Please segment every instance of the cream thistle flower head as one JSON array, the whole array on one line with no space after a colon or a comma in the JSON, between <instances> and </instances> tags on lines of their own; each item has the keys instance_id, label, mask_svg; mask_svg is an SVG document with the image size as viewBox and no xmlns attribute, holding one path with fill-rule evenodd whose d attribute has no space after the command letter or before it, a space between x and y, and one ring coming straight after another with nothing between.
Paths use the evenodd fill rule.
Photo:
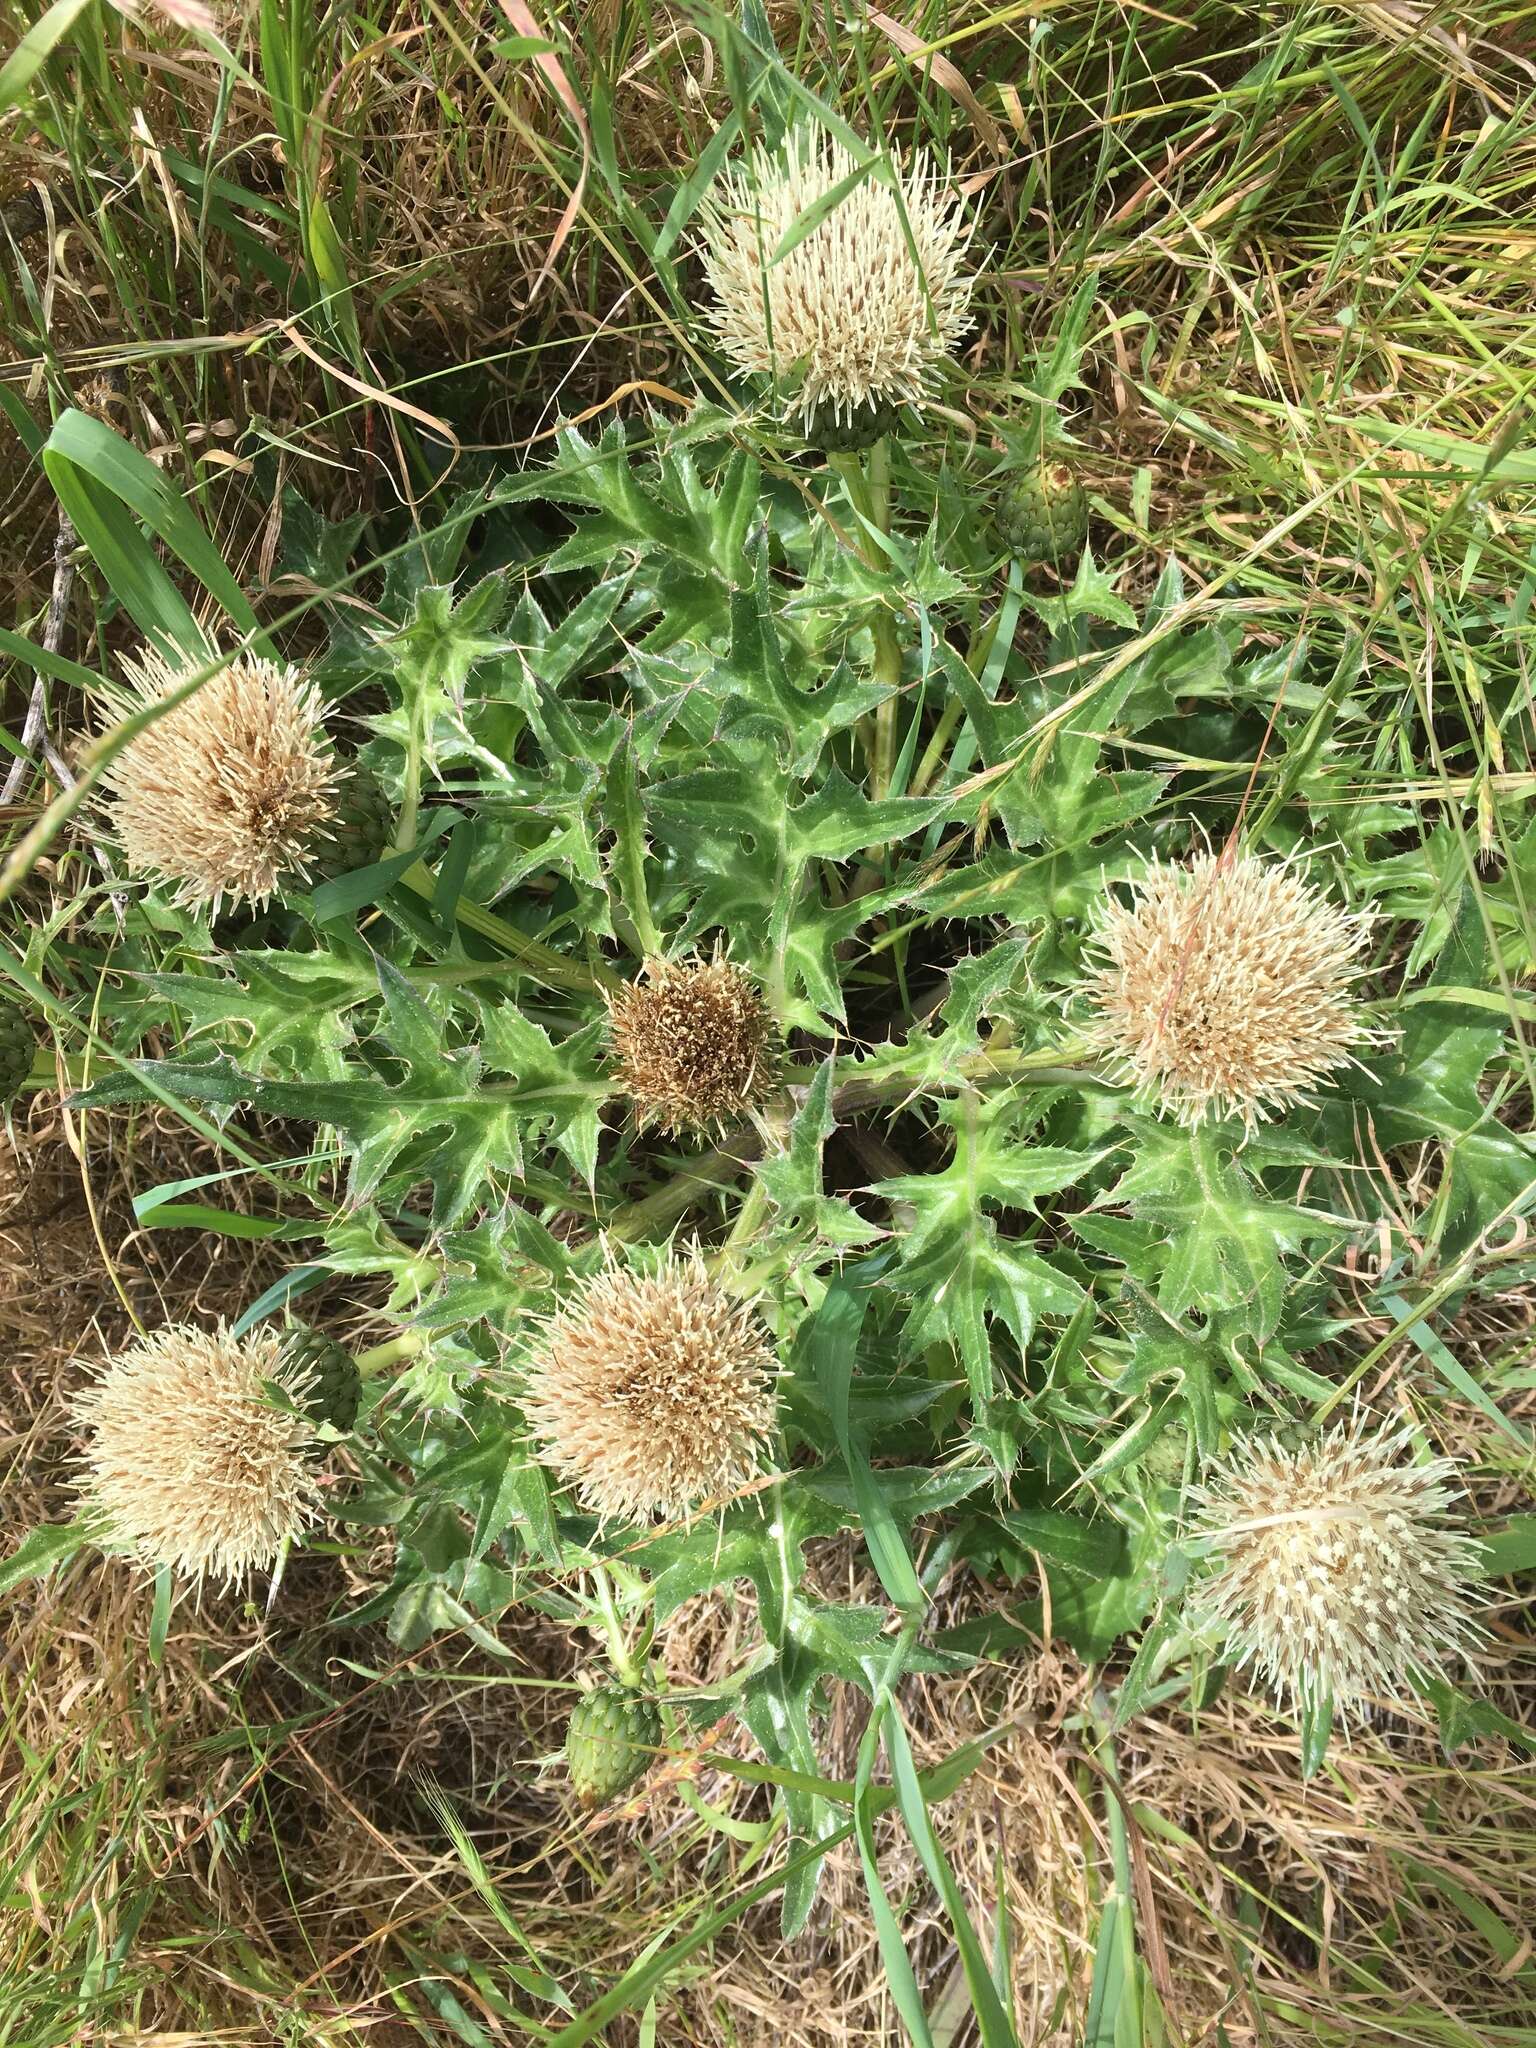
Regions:
<instances>
[{"instance_id":1,"label":"cream thistle flower head","mask_svg":"<svg viewBox=\"0 0 1536 2048\"><path fill-rule=\"evenodd\" d=\"M1086 1033L1145 1098L1186 1126L1234 1113L1248 1125L1310 1099L1309 1091L1322 1077L1350 1061L1349 1048L1370 1036L1351 993L1367 922L1336 906L1283 865L1203 853L1181 868L1153 862L1133 884L1136 899L1129 907L1111 895L1102 909L1094 943L1101 960L1083 987L1094 1013Z\"/></svg>"},{"instance_id":2,"label":"cream thistle flower head","mask_svg":"<svg viewBox=\"0 0 1536 2048\"><path fill-rule=\"evenodd\" d=\"M280 1331L255 1332L238 1339L222 1323L210 1333L185 1324L162 1328L118 1355L77 1403L77 1413L90 1432L81 1491L109 1543L127 1550L146 1566L172 1565L195 1578L239 1584L254 1570L271 1568L308 1521L319 1495L311 1452L317 1438L304 1410L310 1376L289 1366ZM274 1402L266 1382L279 1386L299 1412L287 1412Z\"/></svg>"},{"instance_id":3,"label":"cream thistle flower head","mask_svg":"<svg viewBox=\"0 0 1536 2048\"><path fill-rule=\"evenodd\" d=\"M772 1021L760 990L742 970L719 956L712 961L647 961L643 979L625 985L609 998L609 1030L618 1084L633 1102L638 1121L674 1132L710 1128L747 1113L764 1095L773 1081Z\"/></svg>"},{"instance_id":4,"label":"cream thistle flower head","mask_svg":"<svg viewBox=\"0 0 1536 2048\"><path fill-rule=\"evenodd\" d=\"M187 699L131 739L110 762L104 778L113 796L116 832L130 869L170 883L183 904L217 910L223 899L263 901L286 875L301 875L334 811L339 772L323 727L321 697L297 668L243 653L230 660ZM131 688L113 701L114 712L130 715L173 694L202 663L192 660L177 669L158 650L146 649L128 668Z\"/></svg>"},{"instance_id":5,"label":"cream thistle flower head","mask_svg":"<svg viewBox=\"0 0 1536 2048\"><path fill-rule=\"evenodd\" d=\"M654 1516L677 1516L703 1501L731 1494L755 1475L776 1414L776 1358L752 1306L729 1297L708 1275L696 1254L688 1259L671 1255L654 1275L611 1266L583 1282L572 1300L547 1321L530 1367L523 1408L543 1456L576 1487L584 1503L605 1520L639 1521Z\"/></svg>"},{"instance_id":6,"label":"cream thistle flower head","mask_svg":"<svg viewBox=\"0 0 1536 2048\"><path fill-rule=\"evenodd\" d=\"M1272 1436L1243 1443L1194 1490L1196 1540L1220 1562L1195 1602L1220 1628L1239 1666L1253 1665L1275 1693L1298 1704L1330 1697L1340 1710L1443 1674L1448 1662L1465 1657L1478 1640L1474 1583L1481 1575L1481 1545L1453 1523L1448 1511L1460 1495L1451 1461L1405 1462L1414 1437L1411 1429L1369 1431L1359 1416L1298 1450L1287 1450Z\"/></svg>"},{"instance_id":7,"label":"cream thistle flower head","mask_svg":"<svg viewBox=\"0 0 1536 2048\"><path fill-rule=\"evenodd\" d=\"M855 170L856 160L840 142L800 129L775 155L759 150L719 179L701 210L706 274L718 302L708 318L724 351L743 370L772 377L793 390L806 417L825 405L839 421L872 404L922 402L968 324L971 281L962 266L972 226L963 216L963 203L925 155L895 166L900 192L868 174L777 264L773 259L786 234Z\"/></svg>"}]
</instances>

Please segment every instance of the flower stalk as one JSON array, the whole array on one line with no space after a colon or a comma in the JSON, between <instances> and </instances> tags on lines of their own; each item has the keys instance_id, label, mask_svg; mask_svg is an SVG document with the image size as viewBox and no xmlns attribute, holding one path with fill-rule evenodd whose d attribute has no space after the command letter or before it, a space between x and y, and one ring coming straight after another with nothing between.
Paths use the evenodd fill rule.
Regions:
<instances>
[{"instance_id":1,"label":"flower stalk","mask_svg":"<svg viewBox=\"0 0 1536 2048\"><path fill-rule=\"evenodd\" d=\"M354 1362L359 1373L365 1377L381 1372L396 1364L420 1355L427 1349L429 1341L425 1333L418 1331L407 1331L365 1352L354 1355Z\"/></svg>"}]
</instances>

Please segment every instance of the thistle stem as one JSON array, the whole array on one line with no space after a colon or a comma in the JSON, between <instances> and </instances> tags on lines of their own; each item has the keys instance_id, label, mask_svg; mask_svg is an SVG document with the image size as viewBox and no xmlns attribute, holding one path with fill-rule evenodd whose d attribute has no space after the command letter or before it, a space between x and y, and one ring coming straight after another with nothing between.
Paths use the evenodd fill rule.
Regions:
<instances>
[{"instance_id":1,"label":"thistle stem","mask_svg":"<svg viewBox=\"0 0 1536 2048\"><path fill-rule=\"evenodd\" d=\"M890 794L896 759L896 722L901 674L901 653L893 616L882 607L874 622L874 680L889 686L890 694L876 707L873 757L871 767L872 796L878 801ZM869 491L872 521L883 534L890 531L890 450L888 438L882 437L869 454ZM874 567L886 570L890 566L871 542L866 552Z\"/></svg>"},{"instance_id":2,"label":"thistle stem","mask_svg":"<svg viewBox=\"0 0 1536 2048\"><path fill-rule=\"evenodd\" d=\"M1027 1051L1008 1047L991 1048L957 1064L953 1073L936 1080L910 1068L894 1065L875 1075L852 1078L833 1092L832 1113L840 1121L858 1110L891 1100L902 1101L915 1092L945 1093L954 1088L994 1081L1009 1083L1027 1074L1060 1075L1080 1062L1090 1048L1075 1038L1064 1044ZM725 1192L743 1168L762 1153L765 1142L761 1125L743 1124L718 1146L653 1191L618 1209L604 1226L605 1236L625 1242L643 1241L670 1228L703 1192ZM794 1087L789 1087L781 1105L768 1109L764 1123L781 1113L787 1121L799 1104Z\"/></svg>"},{"instance_id":3,"label":"thistle stem","mask_svg":"<svg viewBox=\"0 0 1536 2048\"><path fill-rule=\"evenodd\" d=\"M457 920L522 963L533 977L553 986L588 992L598 987L613 988L620 986L620 978L602 966L585 966L571 961L541 941L525 935L496 914L461 896L454 909ZM430 903L436 891L436 878L423 861L418 861L398 880L420 899Z\"/></svg>"},{"instance_id":4,"label":"thistle stem","mask_svg":"<svg viewBox=\"0 0 1536 2048\"><path fill-rule=\"evenodd\" d=\"M901 670L901 656L894 619L883 605L875 616L872 628L874 647L872 674L876 681L890 685L891 693L876 709L873 719L863 722L872 796L878 799L888 793L894 767L897 695ZM858 551L871 570L883 575L889 572L889 562L867 529L890 532L890 458L888 438L883 438L871 449L867 477L856 456L831 453L827 462L842 479L860 523L857 538ZM869 858L878 860L878 850L873 850Z\"/></svg>"},{"instance_id":5,"label":"thistle stem","mask_svg":"<svg viewBox=\"0 0 1536 2048\"><path fill-rule=\"evenodd\" d=\"M423 1332L409 1331L354 1357L353 1361L361 1375L365 1377L378 1372L402 1360L418 1355L427 1348L428 1339Z\"/></svg>"},{"instance_id":6,"label":"thistle stem","mask_svg":"<svg viewBox=\"0 0 1536 2048\"><path fill-rule=\"evenodd\" d=\"M421 774L425 740L422 696L419 690L414 697L410 709L402 784L402 796L393 843L393 851L404 852L414 848L421 789Z\"/></svg>"},{"instance_id":7,"label":"thistle stem","mask_svg":"<svg viewBox=\"0 0 1536 2048\"><path fill-rule=\"evenodd\" d=\"M641 1683L641 1673L627 1643L621 1618L618 1613L610 1574L603 1564L592 1567L593 1586L601 1613L603 1629L614 1670L622 1683L636 1688Z\"/></svg>"},{"instance_id":8,"label":"thistle stem","mask_svg":"<svg viewBox=\"0 0 1536 2048\"><path fill-rule=\"evenodd\" d=\"M739 1281L742 1275L741 1255L767 1211L767 1194L762 1182L755 1178L743 1198L727 1238L708 1262L712 1272L730 1271ZM775 1145L781 1147L788 1143L790 1116L786 1105L776 1102L770 1104L763 1113L763 1122L769 1129Z\"/></svg>"},{"instance_id":9,"label":"thistle stem","mask_svg":"<svg viewBox=\"0 0 1536 2048\"><path fill-rule=\"evenodd\" d=\"M726 1193L743 1167L762 1152L762 1139L752 1125L743 1125L727 1143L715 1148L650 1193L620 1208L603 1227L605 1236L624 1242L645 1241L669 1228L705 1190Z\"/></svg>"},{"instance_id":10,"label":"thistle stem","mask_svg":"<svg viewBox=\"0 0 1536 2048\"><path fill-rule=\"evenodd\" d=\"M766 1191L760 1181L754 1179L740 1206L730 1232L712 1263L736 1270L736 1255L753 1233L765 1213L767 1205Z\"/></svg>"}]
</instances>

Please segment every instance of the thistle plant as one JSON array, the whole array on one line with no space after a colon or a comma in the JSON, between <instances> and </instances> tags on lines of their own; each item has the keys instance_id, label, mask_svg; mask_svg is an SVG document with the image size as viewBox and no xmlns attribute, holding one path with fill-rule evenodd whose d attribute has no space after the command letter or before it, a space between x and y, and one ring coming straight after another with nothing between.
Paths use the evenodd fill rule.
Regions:
<instances>
[{"instance_id":1,"label":"thistle plant","mask_svg":"<svg viewBox=\"0 0 1536 2048\"><path fill-rule=\"evenodd\" d=\"M733 1298L711 1279L696 1255L670 1256L654 1274L609 1266L582 1284L544 1327L528 1370L522 1407L542 1455L560 1475L574 1481L582 1500L602 1518L631 1521L684 1514L702 1503L726 1498L756 1476L775 1420L776 1361L767 1335L751 1305Z\"/></svg>"},{"instance_id":2,"label":"thistle plant","mask_svg":"<svg viewBox=\"0 0 1536 2048\"><path fill-rule=\"evenodd\" d=\"M1536 980L1527 386L1529 102L1522 10L1321 9L739 9L546 9L456 79L454 21L270 6L228 49L103 36L103 10L52 7L2 74L50 221L6 295L20 322L4 425L62 402L72 362L123 357L135 399L54 419L26 489L57 526L58 602L22 604L1 649L23 800L0 810L7 980L41 1015L0 1021L0 1094L45 1028L76 1096L35 1110L111 1171L130 1301L192 1269L193 1230L250 1239L250 1311L317 1298L408 1318L387 1387L315 1330L163 1330L122 1352L83 1398L85 1512L0 1571L52 1570L81 1530L195 1581L249 1583L327 1513L305 1580L388 1643L364 1715L409 1697L440 1630L459 1699L500 1641L606 1663L561 1734L574 1807L647 1787L659 1857L558 1840L520 1966L487 1910L509 1869L520 1917L538 1856L496 1857L473 1775L439 1814L470 1878L355 1944L362 1990L312 1941L294 2037L392 1997L444 2030L461 1980L526 2038L691 2040L771 2001L717 1997L698 1970L761 1955L769 1889L794 1939L830 1872L865 1870L889 1983L872 1997L828 1954L847 2012L914 2039L1211 2039L1239 1952L1250 2034L1446 2041L1460 2020L1362 1910L1314 1928L1294 1885L1240 1928L1197 1866L1199 1803L1141 1841L1114 1792L1120 1730L1145 1749L1204 1697L1210 1646L1300 1713L1304 1765L1331 1718L1426 1695L1447 1743L1523 1738L1473 1691L1489 1574L1531 1561L1519 1288L1536 1173L1527 992ZM107 1868L50 1764L19 1818L18 1896L62 1870L70 1899L19 1916L51 2041L98 1979L149 2039L237 2035L261 1986L246 1957L172 1981L165 1921L72 1881ZM431 170L476 124L513 170L542 108L539 249L494 334L391 364L379 305L435 316ZM996 1742L942 1739L928 1715L969 1658L987 1662L964 1711L1037 1729L1038 1775L1103 1808L1069 1815L1075 1918L989 1829ZM1530 1978L1489 1853L1407 1859L1420 1919L1492 1902L1440 1950L1497 1993L1472 2020L1512 2042ZM140 726L105 769L114 837L85 808L102 745L70 788L74 687L133 631L153 641L111 707ZM1390 1383L1489 1473L1487 1521L1416 1438L1363 1419L1318 1436L1346 1388ZM216 417L242 356L154 331L152 281L172 273L261 354L226 454ZM1341 2017L1294 1977L1355 1927ZM244 591L203 511L247 541L261 510L263 587ZM614 1969L574 1922L595 1900L626 1950ZM4 1216L11 1265L42 1217L22 1193ZM300 1660L346 1706L307 1613ZM44 1804L68 1822L67 1855L31 1843ZM474 233L522 248L491 193ZM138 1140L193 1129L164 1170ZM115 1960L70 1968L70 1929ZM1061 1981L1029 1983L1036 1936Z\"/></svg>"},{"instance_id":3,"label":"thistle plant","mask_svg":"<svg viewBox=\"0 0 1536 2048\"><path fill-rule=\"evenodd\" d=\"M860 419L890 419L890 408L922 404L932 393L969 321L972 282L964 266L971 229L962 201L930 158L920 153L891 167L890 182L875 168L781 257L781 245L858 167L843 143L801 128L774 154L760 149L717 181L702 210L705 272L716 299L708 320L725 354L743 371L770 379L796 404L808 425L818 418L847 429Z\"/></svg>"},{"instance_id":4,"label":"thistle plant","mask_svg":"<svg viewBox=\"0 0 1536 2048\"><path fill-rule=\"evenodd\" d=\"M1153 862L1133 880L1130 906L1109 894L1102 904L1094 942L1100 960L1084 987L1091 1013L1088 1034L1140 1095L1185 1125L1233 1114L1252 1124L1310 1100L1318 1082L1350 1061L1351 1049L1369 1036L1352 992L1367 931L1364 921L1330 902L1289 867L1203 852L1182 868Z\"/></svg>"},{"instance_id":5,"label":"thistle plant","mask_svg":"<svg viewBox=\"0 0 1536 2048\"><path fill-rule=\"evenodd\" d=\"M1193 1531L1199 1548L1213 1556L1215 1570L1196 1595L1197 1610L1210 1618L1239 1667L1250 1666L1277 1695L1294 1705L1329 1699L1341 1714L1378 1696L1391 1698L1445 1675L1477 1646L1481 1546L1454 1518L1456 1467L1445 1457L1412 1462L1413 1431L1373 1428L1359 1415L1322 1437L1290 1449L1272 1435L1241 1443L1198 1487Z\"/></svg>"},{"instance_id":6,"label":"thistle plant","mask_svg":"<svg viewBox=\"0 0 1536 2048\"><path fill-rule=\"evenodd\" d=\"M1479 916L1456 923L1403 864L1400 815L1377 800L1321 819L1304 796L1250 812L1233 777L1213 777L1192 821L1168 768L1188 713L1224 761L1307 738L1350 674L1256 628L1237 588L1199 619L1174 561L1135 607L1137 580L1095 563L1045 598L999 564L973 470L882 444L868 464L764 471L732 421L702 405L687 421L565 432L550 460L369 530L377 574L353 525L297 524L295 570L318 588L347 573L378 616L363 635L346 613L306 648L310 689L366 725L377 785L349 824L347 781L325 782L309 851L385 828L396 789L402 853L313 919L281 914L227 956L210 945L203 898L128 900L115 959L148 973L103 979L102 1062L81 1102L174 1104L284 1133L259 1185L291 1183L306 1265L386 1287L419 1338L375 1401L326 1342L292 1341L327 1377L287 1414L247 1374L245 1414L287 1492L211 1485L202 1429L177 1454L196 1479L146 1511L136 1476L167 1451L149 1393L114 1420L133 1455L104 1462L100 1491L133 1553L233 1575L269 1564L317 1505L312 1441L350 1427L366 1484L325 1489L331 1525L391 1528L395 1576L370 1605L409 1656L447 1614L485 1626L529 1594L607 1638L621 1736L663 1689L669 1618L684 1601L749 1584L760 1638L730 1679L676 1705L696 1722L735 1714L770 1761L788 1831L809 1843L843 1823L818 1789L825 1690L925 1657L930 1557L1111 1672L1125 1669L1179 1531L1175 1476L1204 1465L1252 1403L1322 1399L1340 1373L1335 1274L1351 1273L1351 1324L1436 1298L1433 1271L1480 1271L1480 1233L1536 1179L1530 1143L1497 1108L1512 1095L1496 994L1520 929L1522 870L1480 875ZM1372 1627L1362 1566L1310 1683L1382 1692L1454 1658L1462 1547L1419 1543L1406 1458L1379 1472L1375 1514L1311 1512L1307 1529L1422 1564L1414 1598L1441 1633L1413 1645L1404 1616ZM801 406L864 404L873 387L839 356L769 362ZM1331 789L1379 787L1357 704L1339 717ZM885 202L869 178L768 272L765 305L851 208ZM468 535L483 517L538 553L478 577ZM1368 914L1383 932L1373 1010L1408 990L1389 1039L1360 1005ZM828 1541L852 1546L867 1592L840 1601L816 1581ZM1226 1509L1210 1523L1215 1582L1253 1532ZM1290 859L1187 850L1257 825ZM879 510L892 546L852 552L846 500ZM785 1924L803 1926L817 1882L814 1858L793 1858ZM1432 1216L1411 1238L1397 1206L1406 1183L1434 1186ZM1265 1609L1288 1644L1309 1624L1283 1584ZM303 699L297 752L326 753L315 697ZM905 388L944 367L928 327ZM1246 1629L1256 1564L1222 1611ZM824 182L834 159L791 143L789 158ZM1068 373L1082 308L1038 394ZM247 1503L235 1534L208 1526L237 1495ZM596 1786L581 1713L571 1762Z\"/></svg>"},{"instance_id":7,"label":"thistle plant","mask_svg":"<svg viewBox=\"0 0 1536 2048\"><path fill-rule=\"evenodd\" d=\"M633 1103L637 1121L674 1132L709 1129L743 1116L763 1100L773 1083L772 1021L760 990L742 970L720 956L710 961L647 962L643 977L609 995L609 1027L617 1084Z\"/></svg>"},{"instance_id":8,"label":"thistle plant","mask_svg":"<svg viewBox=\"0 0 1536 2048\"><path fill-rule=\"evenodd\" d=\"M168 885L181 903L216 912L222 903L262 903L287 875L303 880L325 841L342 777L325 732L320 694L297 667L244 653L229 660L190 695L135 734L113 757L106 770L115 830L130 870ZM202 663L176 666L155 648L125 662L130 686L113 701L120 716L152 709L180 691Z\"/></svg>"},{"instance_id":9,"label":"thistle plant","mask_svg":"<svg viewBox=\"0 0 1536 2048\"><path fill-rule=\"evenodd\" d=\"M890 166L889 183L876 166L845 190L859 167L842 143L803 128L792 132L777 152L758 150L716 182L701 209L706 274L716 298L709 320L724 353L744 371L770 379L787 411L799 409L806 438L846 469L849 491L862 518L878 530L890 525L888 436L903 405L918 407L931 395L970 321L972 281L964 265L972 225L958 195L924 154ZM868 734L871 781L877 797L888 791L895 762L895 714L901 659L889 618L881 608L873 621L873 672L886 693ZM858 476L855 456L872 449L868 479ZM866 540L865 557L878 570L879 550Z\"/></svg>"},{"instance_id":10,"label":"thistle plant","mask_svg":"<svg viewBox=\"0 0 1536 2048\"><path fill-rule=\"evenodd\" d=\"M238 1338L222 1323L209 1332L187 1324L163 1327L116 1355L77 1402L77 1413L88 1433L81 1484L88 1515L106 1542L131 1554L148 1569L167 1565L195 1580L241 1586L253 1572L272 1570L315 1512L319 1494L313 1452L318 1446L306 1406L313 1375L289 1359L281 1333L261 1330Z\"/></svg>"}]
</instances>

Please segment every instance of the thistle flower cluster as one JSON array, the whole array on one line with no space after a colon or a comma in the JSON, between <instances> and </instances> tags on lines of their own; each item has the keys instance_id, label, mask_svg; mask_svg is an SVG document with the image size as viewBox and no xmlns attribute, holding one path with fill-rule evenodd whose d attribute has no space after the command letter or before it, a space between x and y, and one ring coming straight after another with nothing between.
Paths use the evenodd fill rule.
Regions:
<instances>
[{"instance_id":1,"label":"thistle flower cluster","mask_svg":"<svg viewBox=\"0 0 1536 2048\"><path fill-rule=\"evenodd\" d=\"M547 1323L529 1366L523 1408L531 1431L550 1463L576 1486L582 1501L604 1520L636 1521L681 1515L702 1502L729 1496L755 1476L776 1414L774 1353L752 1305L734 1299L710 1278L697 1256L670 1256L655 1274L610 1265L584 1282Z\"/></svg>"},{"instance_id":2,"label":"thistle flower cluster","mask_svg":"<svg viewBox=\"0 0 1536 2048\"><path fill-rule=\"evenodd\" d=\"M312 1376L291 1366L280 1331L260 1331L238 1338L222 1323L210 1332L186 1324L163 1327L116 1356L77 1403L78 1416L89 1432L82 1483L84 1501L109 1544L127 1551L146 1567L170 1566L193 1577L241 1585L253 1571L272 1568L311 1517L318 1500L315 1432L305 1409ZM290 1410L272 1397L275 1385L292 1405Z\"/></svg>"},{"instance_id":3,"label":"thistle flower cluster","mask_svg":"<svg viewBox=\"0 0 1536 2048\"><path fill-rule=\"evenodd\" d=\"M1307 1103L1315 1083L1350 1060L1350 1048L1370 1036L1351 992L1368 928L1362 919L1337 907L1285 866L1206 853L1180 868L1153 862L1133 884L1133 904L1106 898L1094 943L1101 960L1082 990L1093 1012L1087 1034L1145 1099L1186 1126L1234 1113L1250 1127L1279 1110Z\"/></svg>"},{"instance_id":4,"label":"thistle flower cluster","mask_svg":"<svg viewBox=\"0 0 1536 2048\"><path fill-rule=\"evenodd\" d=\"M962 268L971 229L960 200L925 154L895 165L893 184L867 174L781 258L777 254L787 235L855 173L856 160L841 142L801 130L776 153L759 150L718 180L699 212L705 234L704 267L717 302L708 318L726 355L745 372L764 375L794 394L807 420L821 407L839 421L880 402L919 404L929 396L945 362L969 324L971 281Z\"/></svg>"},{"instance_id":5,"label":"thistle flower cluster","mask_svg":"<svg viewBox=\"0 0 1536 2048\"><path fill-rule=\"evenodd\" d=\"M1481 1574L1481 1546L1449 1514L1460 1494L1449 1459L1407 1462L1414 1435L1408 1429L1372 1432L1358 1416L1320 1439L1291 1450L1272 1436L1249 1441L1212 1469L1195 1494L1194 1536L1216 1566L1197 1596L1197 1608L1219 1629L1239 1666L1251 1665L1278 1696L1296 1705L1329 1698L1340 1712L1444 1674L1450 1664L1467 1656L1478 1640L1473 1586Z\"/></svg>"},{"instance_id":6,"label":"thistle flower cluster","mask_svg":"<svg viewBox=\"0 0 1536 2048\"><path fill-rule=\"evenodd\" d=\"M340 773L324 731L321 695L297 668L241 654L127 742L108 765L104 779L114 799L115 828L129 869L171 885L180 903L217 912L222 902L263 902L286 874L303 878L334 809ZM182 688L199 664L175 665L150 648L125 664L131 685L113 708L125 716L159 705Z\"/></svg>"},{"instance_id":7,"label":"thistle flower cluster","mask_svg":"<svg viewBox=\"0 0 1536 2048\"><path fill-rule=\"evenodd\" d=\"M760 990L742 970L720 957L708 962L647 962L643 979L625 986L609 998L610 1036L618 1085L632 1100L638 1122L674 1132L712 1128L746 1114L765 1096L773 1080L772 1021Z\"/></svg>"}]
</instances>

